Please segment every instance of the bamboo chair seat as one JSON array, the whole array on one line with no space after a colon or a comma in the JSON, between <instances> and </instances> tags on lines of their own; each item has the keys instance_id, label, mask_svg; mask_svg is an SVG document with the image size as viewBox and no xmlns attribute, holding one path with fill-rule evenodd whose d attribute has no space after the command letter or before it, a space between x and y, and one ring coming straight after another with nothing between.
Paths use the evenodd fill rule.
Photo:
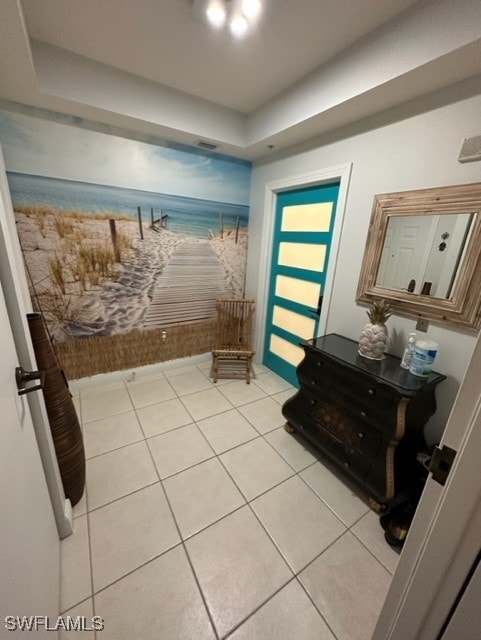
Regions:
<instances>
[{"instance_id":1,"label":"bamboo chair seat","mask_svg":"<svg viewBox=\"0 0 481 640\"><path fill-rule=\"evenodd\" d=\"M254 299L218 299L217 304L217 333L214 347L212 351L213 359L213 374L214 384L220 378L245 378L248 385L250 383L252 359L255 353L252 349L252 320L254 305Z\"/></svg>"}]
</instances>

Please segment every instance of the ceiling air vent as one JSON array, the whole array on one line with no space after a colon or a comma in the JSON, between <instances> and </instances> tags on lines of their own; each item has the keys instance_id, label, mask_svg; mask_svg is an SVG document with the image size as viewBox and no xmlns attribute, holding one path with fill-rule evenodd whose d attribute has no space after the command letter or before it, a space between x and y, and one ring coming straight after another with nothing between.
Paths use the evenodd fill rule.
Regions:
<instances>
[{"instance_id":1,"label":"ceiling air vent","mask_svg":"<svg viewBox=\"0 0 481 640\"><path fill-rule=\"evenodd\" d=\"M458 161L463 163L481 160L481 135L468 138L464 138L461 149L459 154Z\"/></svg>"},{"instance_id":2,"label":"ceiling air vent","mask_svg":"<svg viewBox=\"0 0 481 640\"><path fill-rule=\"evenodd\" d=\"M201 140L196 141L196 146L206 150L213 150L217 149L218 145L217 144Z\"/></svg>"}]
</instances>

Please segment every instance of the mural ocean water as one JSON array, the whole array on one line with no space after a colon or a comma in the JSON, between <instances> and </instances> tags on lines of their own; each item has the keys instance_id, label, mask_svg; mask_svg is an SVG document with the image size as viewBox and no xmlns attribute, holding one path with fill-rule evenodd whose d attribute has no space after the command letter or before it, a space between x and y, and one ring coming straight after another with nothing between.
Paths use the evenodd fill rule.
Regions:
<instances>
[{"instance_id":1,"label":"mural ocean water","mask_svg":"<svg viewBox=\"0 0 481 640\"><path fill-rule=\"evenodd\" d=\"M166 222L168 230L199 238L207 238L218 232L221 212L224 227L235 227L238 219L240 228L247 228L249 210L247 206L168 194L157 193L135 189L123 188L14 172L8 171L7 176L14 207L21 204L34 205L45 204L57 209L72 209L87 213L92 212L110 212L130 215L133 219L137 219L137 207L141 207L143 220L150 222L153 207L155 220L161 215L167 215Z\"/></svg>"}]
</instances>

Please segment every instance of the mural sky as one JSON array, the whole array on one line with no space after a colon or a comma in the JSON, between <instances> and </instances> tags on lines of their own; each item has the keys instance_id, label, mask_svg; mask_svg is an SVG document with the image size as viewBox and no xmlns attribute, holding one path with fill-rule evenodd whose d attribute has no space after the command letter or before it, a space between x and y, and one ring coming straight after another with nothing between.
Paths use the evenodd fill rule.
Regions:
<instances>
[{"instance_id":1,"label":"mural sky","mask_svg":"<svg viewBox=\"0 0 481 640\"><path fill-rule=\"evenodd\" d=\"M159 146L90 130L79 126L73 126L0 110L0 142L3 148L7 170L11 171L156 192L244 205L249 205L251 167L249 163L227 157L209 156L188 147Z\"/></svg>"}]
</instances>

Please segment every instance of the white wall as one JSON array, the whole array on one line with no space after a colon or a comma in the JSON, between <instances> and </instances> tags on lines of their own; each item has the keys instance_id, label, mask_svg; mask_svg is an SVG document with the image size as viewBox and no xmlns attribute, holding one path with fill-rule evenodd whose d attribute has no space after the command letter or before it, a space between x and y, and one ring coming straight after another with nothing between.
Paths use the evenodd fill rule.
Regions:
<instances>
[{"instance_id":1,"label":"white wall","mask_svg":"<svg viewBox=\"0 0 481 640\"><path fill-rule=\"evenodd\" d=\"M460 164L457 159L463 137L481 133L481 96L476 96L389 124L287 157L255 166L253 171L247 276L247 295L257 298L258 278L261 257L263 212L266 183L348 162L353 164L337 266L333 282L333 290L327 325L327 332L335 332L356 340L366 319L365 308L356 305L355 296L374 195L380 193L481 181L481 163ZM431 324L427 335L441 345L435 368L449 377L437 391L438 411L428 424L426 435L430 442L439 441L456 393L469 361L475 342L474 335L444 326ZM394 316L388 322L391 334L390 352L400 356L408 333L415 330L415 320ZM258 305L264 305L266 300L258 300Z\"/></svg>"}]
</instances>

